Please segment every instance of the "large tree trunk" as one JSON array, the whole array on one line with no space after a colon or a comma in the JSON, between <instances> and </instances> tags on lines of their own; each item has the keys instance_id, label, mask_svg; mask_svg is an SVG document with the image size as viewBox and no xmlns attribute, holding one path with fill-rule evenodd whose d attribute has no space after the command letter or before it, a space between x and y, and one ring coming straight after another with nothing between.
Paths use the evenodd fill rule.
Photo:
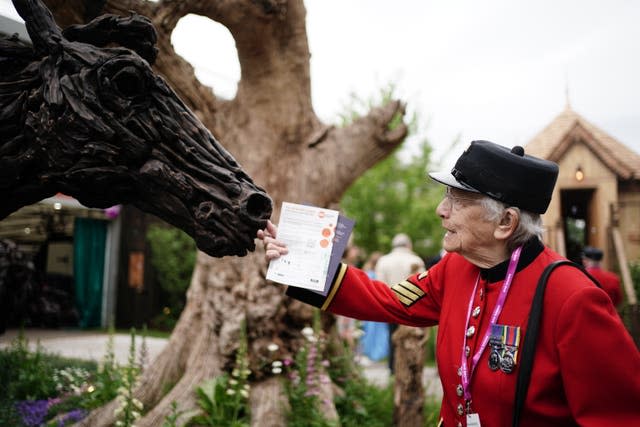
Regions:
<instances>
[{"instance_id":1,"label":"large tree trunk","mask_svg":"<svg viewBox=\"0 0 640 427\"><path fill-rule=\"evenodd\" d=\"M302 0L161 1L156 3L132 0L106 1L102 13L128 14L131 9L149 17L157 28L159 53L155 67L217 138L235 157L256 183L267 190L275 204L274 217L277 221L281 201L310 203L334 208L347 187L371 166L388 155L406 136L407 128L403 123L392 129L388 125L396 115L404 115L404 105L398 101L392 101L373 110L347 127L337 128L321 123L312 108L310 91L309 52L305 24L306 11ZM187 304L165 350L143 374L135 395L145 406L146 415L138 422L138 426L159 426L170 412L172 401L178 401L180 411L195 407L194 388L204 380L219 374L233 364L242 322L246 320L253 385L251 396L253 425L268 426L284 425L283 408L279 382L261 368L268 355L267 346L271 341L279 345L277 359L293 355L301 343L300 329L312 322L312 309L283 296L283 288L265 281L266 264L260 246L256 252L243 258L233 257L213 259L200 252L187 296ZM235 39L242 75L235 98L227 101L218 99L210 88L202 86L195 78L192 67L174 52L170 42L171 34L179 19L190 13L206 16L226 26ZM60 26L81 22L85 17L85 5L92 2L47 0ZM81 425L104 426L114 423L113 403L93 412ZM212 50L201 54L216 56L215 45Z\"/></svg>"}]
</instances>

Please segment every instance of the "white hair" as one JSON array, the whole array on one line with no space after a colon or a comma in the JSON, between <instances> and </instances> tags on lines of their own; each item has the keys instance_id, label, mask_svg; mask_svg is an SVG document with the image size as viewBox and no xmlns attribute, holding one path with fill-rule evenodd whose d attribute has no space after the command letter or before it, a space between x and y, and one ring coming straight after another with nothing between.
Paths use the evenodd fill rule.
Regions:
<instances>
[{"instance_id":1,"label":"white hair","mask_svg":"<svg viewBox=\"0 0 640 427\"><path fill-rule=\"evenodd\" d=\"M513 251L517 247L525 243L533 237L537 237L540 241L542 238L543 228L541 216L521 209L517 207L510 206L504 203L488 197L483 197L480 201L486 213L486 219L490 221L497 221L502 215L504 211L508 208L516 210L519 217L519 221L515 230L507 242L507 247L509 251Z\"/></svg>"}]
</instances>

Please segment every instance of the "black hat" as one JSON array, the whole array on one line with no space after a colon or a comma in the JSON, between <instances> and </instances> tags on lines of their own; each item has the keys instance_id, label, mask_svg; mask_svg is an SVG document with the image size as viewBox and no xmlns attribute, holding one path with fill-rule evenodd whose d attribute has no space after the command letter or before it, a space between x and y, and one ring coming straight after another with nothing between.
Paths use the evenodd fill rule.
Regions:
<instances>
[{"instance_id":1,"label":"black hat","mask_svg":"<svg viewBox=\"0 0 640 427\"><path fill-rule=\"evenodd\" d=\"M586 258L590 259L594 261L601 261L603 257L603 251L597 248L589 246L586 246L583 250L582 256Z\"/></svg>"},{"instance_id":2,"label":"black hat","mask_svg":"<svg viewBox=\"0 0 640 427\"><path fill-rule=\"evenodd\" d=\"M473 142L458 159L451 172L438 172L428 173L431 178L445 185L473 192L481 193L504 203L533 213L542 214L547 210L551 198L558 174L558 167L556 163L524 154L524 149L517 145L510 150L503 146L487 141L478 140Z\"/></svg>"}]
</instances>

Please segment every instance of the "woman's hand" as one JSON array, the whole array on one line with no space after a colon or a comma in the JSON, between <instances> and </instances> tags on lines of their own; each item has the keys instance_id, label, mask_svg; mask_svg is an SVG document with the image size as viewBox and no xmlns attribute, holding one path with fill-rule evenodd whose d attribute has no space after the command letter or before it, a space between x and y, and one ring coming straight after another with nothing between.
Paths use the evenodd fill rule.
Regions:
<instances>
[{"instance_id":1,"label":"woman's hand","mask_svg":"<svg viewBox=\"0 0 640 427\"><path fill-rule=\"evenodd\" d=\"M280 241L276 240L277 231L277 227L269 220L265 229L257 231L257 238L263 241L265 248L265 258L270 261L288 253L288 249L285 243Z\"/></svg>"}]
</instances>

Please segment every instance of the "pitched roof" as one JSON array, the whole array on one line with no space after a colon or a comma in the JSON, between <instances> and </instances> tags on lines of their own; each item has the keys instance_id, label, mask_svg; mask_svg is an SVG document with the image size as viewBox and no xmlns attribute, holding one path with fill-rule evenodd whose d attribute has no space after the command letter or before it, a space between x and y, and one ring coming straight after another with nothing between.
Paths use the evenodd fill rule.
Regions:
<instances>
[{"instance_id":1,"label":"pitched roof","mask_svg":"<svg viewBox=\"0 0 640 427\"><path fill-rule=\"evenodd\" d=\"M640 179L640 156L629 148L586 120L567 105L564 111L557 116L551 123L531 140L525 147L527 154L557 162L567 151L573 143L579 140L588 146L602 161L608 167L621 179Z\"/></svg>"}]
</instances>

